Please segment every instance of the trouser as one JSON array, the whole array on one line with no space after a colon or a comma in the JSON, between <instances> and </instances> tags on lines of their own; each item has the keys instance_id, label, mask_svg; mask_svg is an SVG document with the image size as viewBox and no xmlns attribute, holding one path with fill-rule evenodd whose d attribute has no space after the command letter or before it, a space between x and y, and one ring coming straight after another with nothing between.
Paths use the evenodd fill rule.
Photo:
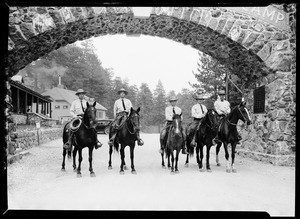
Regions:
<instances>
[{"instance_id":1,"label":"trouser","mask_svg":"<svg viewBox=\"0 0 300 219\"><path fill-rule=\"evenodd\" d=\"M190 131L193 137L192 138L191 145L194 146L196 145L196 136L202 122L202 118L200 119L194 118L194 122L192 124L191 131Z\"/></svg>"}]
</instances>

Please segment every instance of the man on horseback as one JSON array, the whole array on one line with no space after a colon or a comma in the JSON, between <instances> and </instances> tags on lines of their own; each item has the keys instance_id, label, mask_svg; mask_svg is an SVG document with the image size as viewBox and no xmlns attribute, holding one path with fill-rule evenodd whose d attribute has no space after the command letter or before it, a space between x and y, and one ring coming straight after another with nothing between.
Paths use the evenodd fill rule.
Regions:
<instances>
[{"instance_id":1,"label":"man on horseback","mask_svg":"<svg viewBox=\"0 0 300 219\"><path fill-rule=\"evenodd\" d=\"M178 99L175 97L170 97L169 102L170 102L170 106L166 107L165 112L166 123L161 132L160 139L166 142L167 137L168 139L168 134L171 126L172 126L173 115L176 114L180 115L182 112L182 111L177 105L176 107L176 103ZM183 130L181 130L183 137L182 154L188 154L185 147L186 137L186 136ZM162 153L164 148L161 148L159 152Z\"/></svg>"},{"instance_id":2,"label":"man on horseback","mask_svg":"<svg viewBox=\"0 0 300 219\"><path fill-rule=\"evenodd\" d=\"M205 99L203 95L196 94L194 97L197 101L197 104L193 105L191 111L192 116L194 119L194 120L189 127L187 134L192 134L193 138L192 139L191 146L195 147L196 143L196 135L202 122L202 120L205 116L207 112L207 108L206 107L202 102Z\"/></svg>"},{"instance_id":3,"label":"man on horseback","mask_svg":"<svg viewBox=\"0 0 300 219\"><path fill-rule=\"evenodd\" d=\"M213 143L215 144L222 141L219 140L219 138L218 133L220 132L220 128L224 118L229 114L231 110L230 105L230 103L226 100L225 99L225 91L223 90L219 90L218 95L219 93L219 96L215 102L214 105L215 109L217 112L220 118L220 123L216 137L213 139ZM238 141L242 140L241 139L241 137L238 133Z\"/></svg>"},{"instance_id":4,"label":"man on horseback","mask_svg":"<svg viewBox=\"0 0 300 219\"><path fill-rule=\"evenodd\" d=\"M87 105L86 106L87 101L84 99L84 95L87 93L82 89L78 89L76 93L75 93L78 97L78 99L74 100L71 105L70 110L70 114L71 114L73 118L70 123L79 118L80 119L82 119ZM75 131L70 130L69 137L68 141L64 144L64 148L68 150L70 150L73 142L73 138ZM96 144L95 149L97 149L102 146L102 142L101 144L97 139L97 146ZM97 138L97 134L96 137Z\"/></svg>"},{"instance_id":5,"label":"man on horseback","mask_svg":"<svg viewBox=\"0 0 300 219\"><path fill-rule=\"evenodd\" d=\"M110 139L109 140L108 144L111 146L113 146L114 142L114 140L120 127L122 127L122 126L126 120L128 115L129 114L132 107L132 104L130 100L124 97L129 93L123 88L121 88L118 92L118 93L120 96L120 98L114 102L114 117L115 119L112 124L112 134ZM143 140L140 138L139 131L137 131L137 135L138 145L141 146L144 144Z\"/></svg>"}]
</instances>

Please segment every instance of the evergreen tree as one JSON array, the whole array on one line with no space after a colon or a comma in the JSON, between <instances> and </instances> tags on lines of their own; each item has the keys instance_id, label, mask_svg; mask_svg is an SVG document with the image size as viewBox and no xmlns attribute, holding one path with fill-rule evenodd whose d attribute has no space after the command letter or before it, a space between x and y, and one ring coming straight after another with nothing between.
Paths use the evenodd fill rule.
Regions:
<instances>
[{"instance_id":1,"label":"evergreen tree","mask_svg":"<svg viewBox=\"0 0 300 219\"><path fill-rule=\"evenodd\" d=\"M194 75L198 81L198 83L190 84L190 85L200 93L208 93L216 97L218 88L225 85L225 80L226 72L228 72L228 69L210 56L203 53L198 52L199 56L199 61L196 63L198 64L197 73L193 72Z\"/></svg>"},{"instance_id":2,"label":"evergreen tree","mask_svg":"<svg viewBox=\"0 0 300 219\"><path fill-rule=\"evenodd\" d=\"M167 101L166 94L165 90L161 81L159 80L155 90L154 91L154 109L153 120L153 124L158 125L163 124L165 120L165 109L167 105Z\"/></svg>"},{"instance_id":3,"label":"evergreen tree","mask_svg":"<svg viewBox=\"0 0 300 219\"><path fill-rule=\"evenodd\" d=\"M151 91L146 83L142 83L139 90L138 97L138 104L141 110L140 111L140 120L142 128L144 128L152 124L153 105L153 95Z\"/></svg>"}]
</instances>

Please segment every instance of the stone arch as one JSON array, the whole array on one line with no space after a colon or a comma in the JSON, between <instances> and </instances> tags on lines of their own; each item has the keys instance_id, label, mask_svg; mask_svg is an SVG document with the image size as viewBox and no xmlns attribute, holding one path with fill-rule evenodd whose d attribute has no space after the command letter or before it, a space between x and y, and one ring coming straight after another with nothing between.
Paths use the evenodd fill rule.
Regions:
<instances>
[{"instance_id":1,"label":"stone arch","mask_svg":"<svg viewBox=\"0 0 300 219\"><path fill-rule=\"evenodd\" d=\"M92 37L110 34L142 34L161 37L185 44L210 55L224 64L245 83L246 87L264 84L269 85L267 96L268 117L276 119L276 132L285 132L290 124L294 124L289 112L295 108L292 96L295 90L293 82L295 78L295 52L294 31L290 29L283 30L256 18L227 8L199 7L153 7L149 17L138 17L134 16L132 8L128 7L9 7L8 64L7 75L12 76L28 64L42 56L65 45ZM278 111L279 104L288 104L288 112ZM280 138L287 138L278 135L274 137L271 133L266 142L271 138L272 144ZM278 90L271 84L275 82L283 86ZM281 119L285 117L287 121L280 126L279 113ZM279 99L284 93L286 100ZM291 145L294 140L289 139ZM262 122L267 120L263 117ZM263 134L258 134L261 138ZM275 97L274 93L279 96Z\"/></svg>"}]
</instances>

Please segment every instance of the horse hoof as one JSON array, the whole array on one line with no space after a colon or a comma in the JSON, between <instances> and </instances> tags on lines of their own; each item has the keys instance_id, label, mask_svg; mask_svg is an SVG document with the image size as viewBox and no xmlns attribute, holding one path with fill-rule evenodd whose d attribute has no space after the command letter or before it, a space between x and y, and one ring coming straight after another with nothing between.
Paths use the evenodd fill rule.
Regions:
<instances>
[{"instance_id":1,"label":"horse hoof","mask_svg":"<svg viewBox=\"0 0 300 219\"><path fill-rule=\"evenodd\" d=\"M221 164L219 163L216 164L217 166L221 166Z\"/></svg>"},{"instance_id":2,"label":"horse hoof","mask_svg":"<svg viewBox=\"0 0 300 219\"><path fill-rule=\"evenodd\" d=\"M170 174L173 175L175 174L174 171L171 171Z\"/></svg>"},{"instance_id":3,"label":"horse hoof","mask_svg":"<svg viewBox=\"0 0 300 219\"><path fill-rule=\"evenodd\" d=\"M187 163L185 163L185 167L189 167L189 164Z\"/></svg>"},{"instance_id":4,"label":"horse hoof","mask_svg":"<svg viewBox=\"0 0 300 219\"><path fill-rule=\"evenodd\" d=\"M77 169L75 168L74 167L73 172L77 172Z\"/></svg>"},{"instance_id":5,"label":"horse hoof","mask_svg":"<svg viewBox=\"0 0 300 219\"><path fill-rule=\"evenodd\" d=\"M169 171L170 169L172 168L168 166Z\"/></svg>"},{"instance_id":6,"label":"horse hoof","mask_svg":"<svg viewBox=\"0 0 300 219\"><path fill-rule=\"evenodd\" d=\"M124 170L128 170L128 167L125 165L123 166Z\"/></svg>"},{"instance_id":7,"label":"horse hoof","mask_svg":"<svg viewBox=\"0 0 300 219\"><path fill-rule=\"evenodd\" d=\"M61 168L61 171L64 172L66 171L65 168Z\"/></svg>"},{"instance_id":8,"label":"horse hoof","mask_svg":"<svg viewBox=\"0 0 300 219\"><path fill-rule=\"evenodd\" d=\"M179 170L175 170L175 174L179 174L180 173Z\"/></svg>"},{"instance_id":9,"label":"horse hoof","mask_svg":"<svg viewBox=\"0 0 300 219\"><path fill-rule=\"evenodd\" d=\"M231 169L226 169L227 174L228 173L231 173Z\"/></svg>"},{"instance_id":10,"label":"horse hoof","mask_svg":"<svg viewBox=\"0 0 300 219\"><path fill-rule=\"evenodd\" d=\"M232 173L237 173L237 170L236 169L232 169Z\"/></svg>"},{"instance_id":11,"label":"horse hoof","mask_svg":"<svg viewBox=\"0 0 300 219\"><path fill-rule=\"evenodd\" d=\"M213 171L210 169L206 169L208 170L206 171L211 173Z\"/></svg>"},{"instance_id":12,"label":"horse hoof","mask_svg":"<svg viewBox=\"0 0 300 219\"><path fill-rule=\"evenodd\" d=\"M166 166L162 165L162 168L165 169L166 169Z\"/></svg>"},{"instance_id":13,"label":"horse hoof","mask_svg":"<svg viewBox=\"0 0 300 219\"><path fill-rule=\"evenodd\" d=\"M81 173L77 173L77 178L81 178L82 177Z\"/></svg>"},{"instance_id":14,"label":"horse hoof","mask_svg":"<svg viewBox=\"0 0 300 219\"><path fill-rule=\"evenodd\" d=\"M121 173L119 174L124 175L125 174L124 170L119 172Z\"/></svg>"},{"instance_id":15,"label":"horse hoof","mask_svg":"<svg viewBox=\"0 0 300 219\"><path fill-rule=\"evenodd\" d=\"M132 174L136 174L138 173L134 170L132 170L131 172Z\"/></svg>"},{"instance_id":16,"label":"horse hoof","mask_svg":"<svg viewBox=\"0 0 300 219\"><path fill-rule=\"evenodd\" d=\"M95 173L93 172L91 173L90 174L91 177L96 177Z\"/></svg>"},{"instance_id":17,"label":"horse hoof","mask_svg":"<svg viewBox=\"0 0 300 219\"><path fill-rule=\"evenodd\" d=\"M108 170L111 170L112 168L112 166L108 166Z\"/></svg>"},{"instance_id":18,"label":"horse hoof","mask_svg":"<svg viewBox=\"0 0 300 219\"><path fill-rule=\"evenodd\" d=\"M199 170L200 172L204 172L205 171L204 168L200 168Z\"/></svg>"}]
</instances>

